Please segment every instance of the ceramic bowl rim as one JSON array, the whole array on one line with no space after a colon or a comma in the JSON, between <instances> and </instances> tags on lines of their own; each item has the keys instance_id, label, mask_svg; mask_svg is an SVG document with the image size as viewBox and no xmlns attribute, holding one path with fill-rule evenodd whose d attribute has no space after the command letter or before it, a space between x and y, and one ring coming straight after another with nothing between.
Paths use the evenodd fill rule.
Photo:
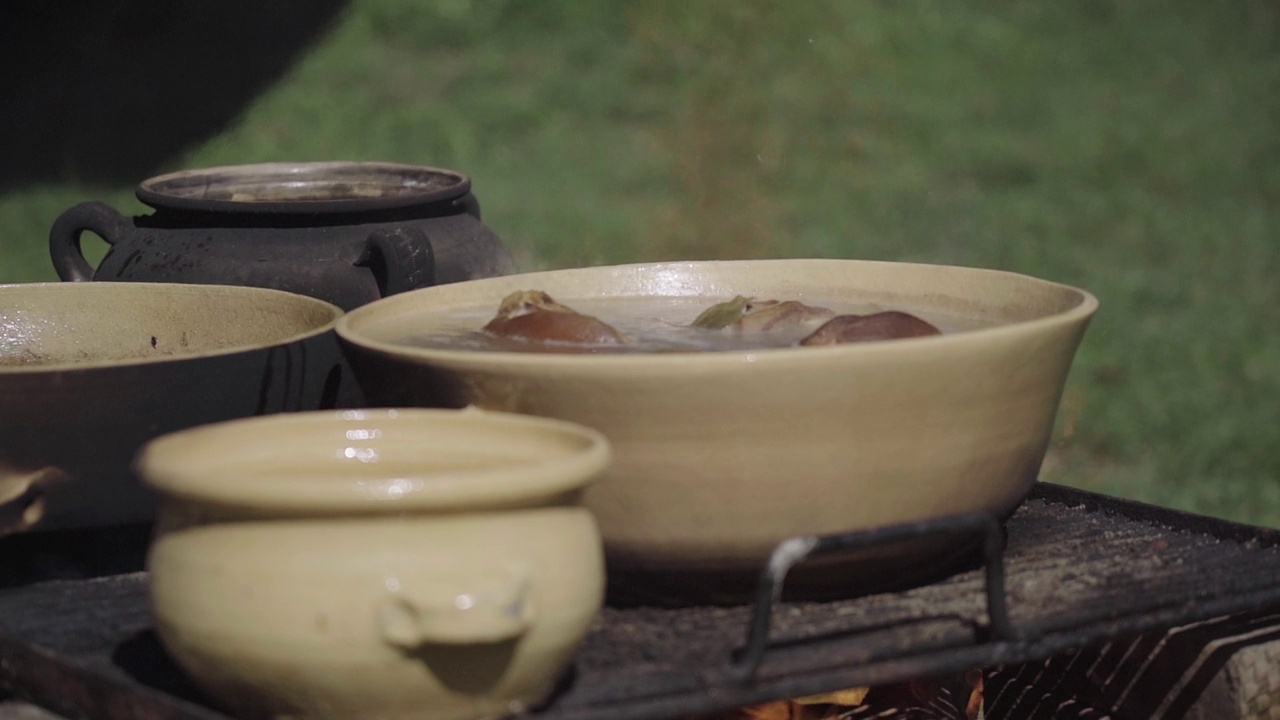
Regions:
<instances>
[{"instance_id":1,"label":"ceramic bowl rim","mask_svg":"<svg viewBox=\"0 0 1280 720\"><path fill-rule=\"evenodd\" d=\"M37 363L26 365L0 366L0 377L114 369L179 363L234 355L288 345L320 336L332 330L345 311L332 303L297 293L273 289L248 286L183 283L134 282L112 282L49 282L0 284L0 302L8 292L108 294L116 291L173 294L206 294L238 295L252 299L256 296L267 301L279 300L311 305L317 309L324 309L331 315L327 321L309 329L271 340L248 343L213 350L167 355L163 357L106 359L77 362Z\"/></svg>"},{"instance_id":2,"label":"ceramic bowl rim","mask_svg":"<svg viewBox=\"0 0 1280 720\"><path fill-rule=\"evenodd\" d=\"M700 266L780 266L787 263L847 263L852 265L951 270L1017 279L1044 288L1075 294L1079 299L1073 306L1061 311L1029 319L937 336L819 347L797 347L701 352L640 353L535 353L514 351L460 350L421 347L367 337L360 324L375 321L380 315L393 313L419 302L426 307L433 294L447 292L448 285L423 288L380 299L348 312L335 323L335 333L344 344L392 358L476 370L491 369L581 372L597 369L603 372L660 372L666 374L699 374L710 370L781 363L821 363L858 359L893 358L931 348L957 348L986 343L993 339L1033 333L1055 326L1068 326L1087 321L1096 313L1100 301L1091 293L1080 288L1011 271L953 265L825 258L787 258L783 259L684 261L627 264L551 270L470 281L466 283L510 282L514 278L526 276L534 280L541 275L611 271L659 271L669 268L696 268Z\"/></svg>"},{"instance_id":3,"label":"ceramic bowl rim","mask_svg":"<svg viewBox=\"0 0 1280 720\"><path fill-rule=\"evenodd\" d=\"M185 500L207 505L292 514L391 514L409 511L461 511L513 505L573 492L598 479L613 458L610 443L601 432L576 423L548 418L470 408L457 409L427 408L390 408L325 410L283 413L235 419L176 431L148 441L137 453L133 466L143 483L167 498ZM574 444L562 452L473 470L424 472L419 478L435 478L390 494L384 486L360 487L356 479L338 470L316 474L273 478L269 483L234 475L237 462L252 463L252 459L228 461L223 468L190 462L192 456L251 434L260 443L270 443L272 429L282 427L320 434L344 427L401 424L428 434L433 426L448 425L501 438L505 432L525 433L536 441L537 435L558 436ZM423 456L424 464L430 466L430 456Z\"/></svg>"}]
</instances>

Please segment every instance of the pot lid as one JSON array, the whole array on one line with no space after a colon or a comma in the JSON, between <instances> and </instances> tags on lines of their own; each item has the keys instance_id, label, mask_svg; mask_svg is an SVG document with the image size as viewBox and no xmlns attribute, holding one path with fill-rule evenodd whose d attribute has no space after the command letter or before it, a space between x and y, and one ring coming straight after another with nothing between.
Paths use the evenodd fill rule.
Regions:
<instances>
[{"instance_id":1,"label":"pot lid","mask_svg":"<svg viewBox=\"0 0 1280 720\"><path fill-rule=\"evenodd\" d=\"M456 171L426 166L376 162L343 162L268 163L217 167L180 171L147 179L137 186L136 195L139 200L157 209L177 209L211 212L256 213L268 214L357 212L392 209L452 200L463 196L470 190L471 178Z\"/></svg>"}]
</instances>

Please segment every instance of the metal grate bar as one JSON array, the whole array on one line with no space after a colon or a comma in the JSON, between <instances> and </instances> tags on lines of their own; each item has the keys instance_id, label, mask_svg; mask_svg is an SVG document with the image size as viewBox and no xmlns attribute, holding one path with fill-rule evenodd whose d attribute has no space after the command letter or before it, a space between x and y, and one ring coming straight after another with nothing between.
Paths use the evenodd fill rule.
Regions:
<instances>
[{"instance_id":1,"label":"metal grate bar","mask_svg":"<svg viewBox=\"0 0 1280 720\"><path fill-rule=\"evenodd\" d=\"M823 536L800 536L785 540L776 547L760 579L753 612L743 649L724 671L718 674L720 680L729 685L746 686L753 682L767 647L773 611L781 599L787 574L797 564L826 554L895 544L905 541L929 537L947 538L980 535L983 540L984 591L989 625L988 638L996 640L1015 640L1019 635L1008 615L1004 582L1003 550L1005 541L1003 527L993 515L976 513L882 527L858 532Z\"/></svg>"}]
</instances>

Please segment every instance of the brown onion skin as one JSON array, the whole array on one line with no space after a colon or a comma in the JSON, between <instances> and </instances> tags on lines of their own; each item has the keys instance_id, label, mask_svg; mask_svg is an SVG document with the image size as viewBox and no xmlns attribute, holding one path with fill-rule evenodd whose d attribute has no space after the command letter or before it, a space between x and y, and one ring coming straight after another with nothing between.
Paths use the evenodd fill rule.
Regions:
<instances>
[{"instance_id":1,"label":"brown onion skin","mask_svg":"<svg viewBox=\"0 0 1280 720\"><path fill-rule=\"evenodd\" d=\"M868 315L840 315L828 321L799 343L802 346L818 346L941 335L940 331L930 323L908 313L897 311L887 311Z\"/></svg>"},{"instance_id":2,"label":"brown onion skin","mask_svg":"<svg viewBox=\"0 0 1280 720\"><path fill-rule=\"evenodd\" d=\"M547 310L534 310L525 314L507 318L496 318L483 327L483 332L507 339L529 342L546 342L569 343L580 345L621 345L626 341L613 327L593 317L576 313Z\"/></svg>"}]
</instances>

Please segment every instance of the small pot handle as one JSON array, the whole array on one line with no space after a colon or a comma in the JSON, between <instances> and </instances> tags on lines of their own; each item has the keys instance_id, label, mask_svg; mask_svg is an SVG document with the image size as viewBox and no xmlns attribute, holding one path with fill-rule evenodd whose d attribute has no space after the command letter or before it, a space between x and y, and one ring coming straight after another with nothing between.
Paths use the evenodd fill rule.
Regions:
<instances>
[{"instance_id":1,"label":"small pot handle","mask_svg":"<svg viewBox=\"0 0 1280 720\"><path fill-rule=\"evenodd\" d=\"M482 221L480 204L474 193L468 192L467 194L455 200L454 205L459 208L465 213L472 216L478 222Z\"/></svg>"},{"instance_id":2,"label":"small pot handle","mask_svg":"<svg viewBox=\"0 0 1280 720\"><path fill-rule=\"evenodd\" d=\"M77 205L63 212L55 221L50 231L49 240L50 254L55 270L63 281L91 281L96 271L85 258L81 246L81 235L86 230L93 232L109 244L113 245L123 237L129 226L125 218L111 206L99 201L89 201Z\"/></svg>"},{"instance_id":3,"label":"small pot handle","mask_svg":"<svg viewBox=\"0 0 1280 720\"><path fill-rule=\"evenodd\" d=\"M55 468L49 467L38 471L16 473L0 470L0 537L30 529L36 525L43 519L46 507L45 496L45 488L63 479L63 473Z\"/></svg>"},{"instance_id":4,"label":"small pot handle","mask_svg":"<svg viewBox=\"0 0 1280 720\"><path fill-rule=\"evenodd\" d=\"M412 650L425 644L476 644L508 641L522 636L532 625L536 615L532 595L533 586L532 573L522 568L510 568L484 583L453 578L434 578L418 587L400 587L389 592L377 605L375 619L380 636L385 643L403 650Z\"/></svg>"},{"instance_id":5,"label":"small pot handle","mask_svg":"<svg viewBox=\"0 0 1280 720\"><path fill-rule=\"evenodd\" d=\"M369 267L375 276L380 295L384 297L435 284L435 260L432 245L426 234L417 228L403 227L394 229L373 231L367 238L364 250L355 265Z\"/></svg>"}]
</instances>

